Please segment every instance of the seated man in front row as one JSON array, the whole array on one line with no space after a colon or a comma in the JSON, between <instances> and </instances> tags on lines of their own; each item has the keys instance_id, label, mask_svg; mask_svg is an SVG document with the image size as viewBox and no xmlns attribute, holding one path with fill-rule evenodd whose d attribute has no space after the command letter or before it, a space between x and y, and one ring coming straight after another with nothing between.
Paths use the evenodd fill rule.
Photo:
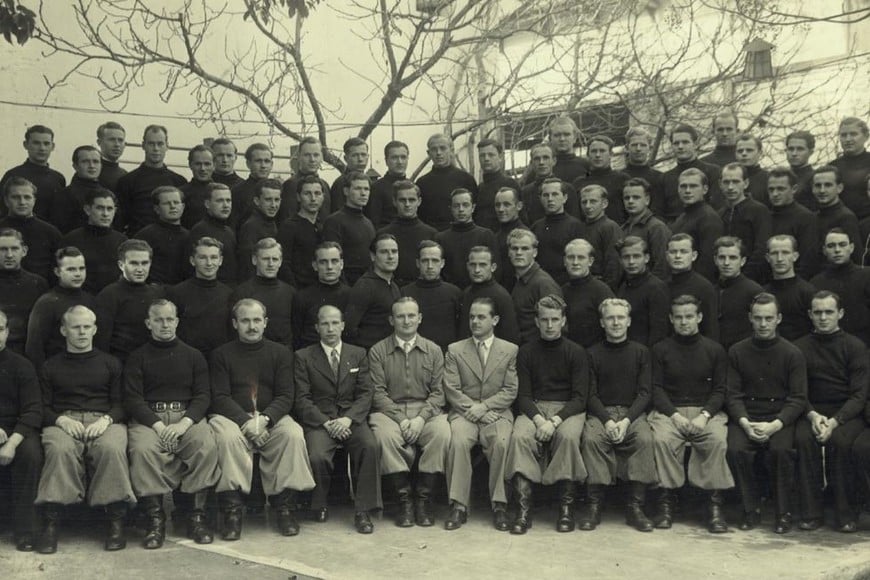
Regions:
<instances>
[{"instance_id":1,"label":"seated man in front row","mask_svg":"<svg viewBox=\"0 0 870 580\"><path fill-rule=\"evenodd\" d=\"M513 422L511 407L518 390L516 363L517 346L494 336L494 328L500 319L492 298L480 297L473 301L469 310L471 337L449 345L445 361L444 391L451 408L449 415L451 434L451 444L447 467L448 491L453 506L444 528L451 530L457 529L466 521L471 489L472 466L471 451L475 444L480 444L489 462L489 488L495 529L506 532L509 528L506 510L507 500L504 479L504 469Z\"/></svg>"},{"instance_id":2,"label":"seated man in front row","mask_svg":"<svg viewBox=\"0 0 870 580\"><path fill-rule=\"evenodd\" d=\"M421 318L419 306L412 297L402 297L395 301L389 321L394 329L394 334L376 343L369 351L370 376L375 390L369 423L381 449L381 472L388 477L400 504L395 525L403 527L434 525L434 518L430 510L430 502L438 477L444 472L450 443L450 428L443 410L445 403L442 381L444 369L444 357L440 347L417 333ZM416 482L416 501L412 504L410 472L418 446L421 451Z\"/></svg>"},{"instance_id":3,"label":"seated man in front row","mask_svg":"<svg viewBox=\"0 0 870 580\"><path fill-rule=\"evenodd\" d=\"M260 454L259 466L264 490L277 512L277 526L282 535L291 536L299 534L299 526L294 513L296 492L311 490L315 484L309 463L303 430L289 415L296 398L293 376L293 353L284 346L263 337L268 322L266 307L255 299L240 299L233 307L231 320L239 338L214 350L211 357L212 413L208 421L215 433L221 475L216 487L224 514L223 540L238 540L241 534L243 505L242 494L250 494L253 471L253 452Z\"/></svg>"}]
</instances>

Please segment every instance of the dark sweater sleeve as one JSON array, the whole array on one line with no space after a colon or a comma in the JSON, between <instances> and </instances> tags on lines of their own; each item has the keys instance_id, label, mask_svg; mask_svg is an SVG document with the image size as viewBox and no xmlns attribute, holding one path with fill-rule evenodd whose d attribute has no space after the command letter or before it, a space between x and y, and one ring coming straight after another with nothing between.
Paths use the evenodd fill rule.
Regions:
<instances>
[{"instance_id":1,"label":"dark sweater sleeve","mask_svg":"<svg viewBox=\"0 0 870 580\"><path fill-rule=\"evenodd\" d=\"M113 290L115 285L109 285L100 292L96 299L97 331L94 342L94 346L105 352L109 352L111 340L113 332L117 307L116 296Z\"/></svg>"},{"instance_id":2,"label":"dark sweater sleeve","mask_svg":"<svg viewBox=\"0 0 870 580\"><path fill-rule=\"evenodd\" d=\"M664 380L664 370L665 366L664 357L666 353L666 347L662 344L658 344L653 347L652 356L652 386L653 390L652 394L654 406L657 411L669 417L676 412L676 408L673 404L665 389Z\"/></svg>"},{"instance_id":3,"label":"dark sweater sleeve","mask_svg":"<svg viewBox=\"0 0 870 580\"><path fill-rule=\"evenodd\" d=\"M212 412L224 416L233 421L240 426L246 422L250 417L233 398L231 392L230 372L225 353L219 349L212 354L210 381L211 385L212 405Z\"/></svg>"},{"instance_id":4,"label":"dark sweater sleeve","mask_svg":"<svg viewBox=\"0 0 870 580\"><path fill-rule=\"evenodd\" d=\"M739 365L738 357L735 351L735 347L730 348L728 354L729 361L727 373L727 394L726 401L728 412L730 419L736 423L742 418L748 418L748 413L745 404L745 397Z\"/></svg>"},{"instance_id":5,"label":"dark sweater sleeve","mask_svg":"<svg viewBox=\"0 0 870 580\"><path fill-rule=\"evenodd\" d=\"M654 345L668 336L670 329L669 315L670 309L670 299L667 291L667 287L662 284L653 288L649 294L649 303L648 307L649 317L649 328L648 345Z\"/></svg>"},{"instance_id":6,"label":"dark sweater sleeve","mask_svg":"<svg viewBox=\"0 0 870 580\"><path fill-rule=\"evenodd\" d=\"M635 399L626 414L631 422L637 419L641 414L645 412L649 405L651 400L652 380L651 358L648 348L642 347L637 349L637 389Z\"/></svg>"},{"instance_id":7,"label":"dark sweater sleeve","mask_svg":"<svg viewBox=\"0 0 870 580\"><path fill-rule=\"evenodd\" d=\"M348 303L345 318L345 326L344 335L348 341L352 343L359 333L359 325L372 299L372 291L368 282L365 278L361 278L350 290Z\"/></svg>"},{"instance_id":8,"label":"dark sweater sleeve","mask_svg":"<svg viewBox=\"0 0 870 580\"><path fill-rule=\"evenodd\" d=\"M40 368L46 359L46 353L45 348L54 330L51 323L50 316L51 307L45 295L43 295L35 303L30 313L27 329L27 337L25 347L25 353L27 357L33 364L36 368Z\"/></svg>"},{"instance_id":9,"label":"dark sweater sleeve","mask_svg":"<svg viewBox=\"0 0 870 580\"><path fill-rule=\"evenodd\" d=\"M578 345L570 348L570 371L572 386L572 397L563 407L557 415L564 420L576 414L584 413L586 410L589 392L589 376L588 359L584 349Z\"/></svg>"},{"instance_id":10,"label":"dark sweater sleeve","mask_svg":"<svg viewBox=\"0 0 870 580\"><path fill-rule=\"evenodd\" d=\"M296 391L294 381L293 354L290 349L278 347L276 366L273 381L273 399L261 413L269 417L271 426L275 425L278 421L289 414L295 403Z\"/></svg>"},{"instance_id":11,"label":"dark sweater sleeve","mask_svg":"<svg viewBox=\"0 0 870 580\"><path fill-rule=\"evenodd\" d=\"M534 363L529 349L524 348L520 348L517 358L518 387L517 406L518 410L532 420L536 415L541 414L536 404L532 395L532 382L531 369Z\"/></svg>"},{"instance_id":12,"label":"dark sweater sleeve","mask_svg":"<svg viewBox=\"0 0 870 580\"><path fill-rule=\"evenodd\" d=\"M204 356L197 350L191 348L191 362L193 369L192 399L190 400L185 416L190 419L195 423L201 421L205 416L209 408L211 400L211 396L209 376L209 368Z\"/></svg>"},{"instance_id":13,"label":"dark sweater sleeve","mask_svg":"<svg viewBox=\"0 0 870 580\"><path fill-rule=\"evenodd\" d=\"M863 344L857 340L847 342L845 346L847 351L850 396L834 416L840 425L860 415L864 408L867 396L868 382L870 378L870 369L868 369L868 359L867 352Z\"/></svg>"},{"instance_id":14,"label":"dark sweater sleeve","mask_svg":"<svg viewBox=\"0 0 870 580\"><path fill-rule=\"evenodd\" d=\"M144 397L144 358L142 349L133 352L125 364L123 373L124 395L124 404L128 414L140 424L150 427L161 419L150 409Z\"/></svg>"},{"instance_id":15,"label":"dark sweater sleeve","mask_svg":"<svg viewBox=\"0 0 870 580\"><path fill-rule=\"evenodd\" d=\"M598 394L598 366L593 352L587 351L589 362L589 393L588 410L589 414L599 419L603 424L607 422L609 416Z\"/></svg>"},{"instance_id":16,"label":"dark sweater sleeve","mask_svg":"<svg viewBox=\"0 0 870 580\"><path fill-rule=\"evenodd\" d=\"M107 363L109 374L109 387L110 409L107 414L111 417L114 423L119 423L125 420L125 415L123 405L123 394L122 381L123 367L121 361L112 355L104 354L109 359Z\"/></svg>"},{"instance_id":17,"label":"dark sweater sleeve","mask_svg":"<svg viewBox=\"0 0 870 580\"><path fill-rule=\"evenodd\" d=\"M728 356L724 349L717 344L711 344L715 351L713 362L713 372L712 376L713 382L710 396L705 404L703 408L713 416L720 411L725 403L727 389L729 365L728 362Z\"/></svg>"},{"instance_id":18,"label":"dark sweater sleeve","mask_svg":"<svg viewBox=\"0 0 870 580\"><path fill-rule=\"evenodd\" d=\"M807 381L806 362L804 356L797 348L793 347L787 358L788 382L789 393L783 406L776 418L780 419L785 426L793 423L804 413L807 402Z\"/></svg>"},{"instance_id":19,"label":"dark sweater sleeve","mask_svg":"<svg viewBox=\"0 0 870 580\"><path fill-rule=\"evenodd\" d=\"M32 434L38 432L42 424L42 399L40 385L33 365L28 360L23 360L17 372L16 380L19 392L19 416L13 432L23 435Z\"/></svg>"}]
</instances>

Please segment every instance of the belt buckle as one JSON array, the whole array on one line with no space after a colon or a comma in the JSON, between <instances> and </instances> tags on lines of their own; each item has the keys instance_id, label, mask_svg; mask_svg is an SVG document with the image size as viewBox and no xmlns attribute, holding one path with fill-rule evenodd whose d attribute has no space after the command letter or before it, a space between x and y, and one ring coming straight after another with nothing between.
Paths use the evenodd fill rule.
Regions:
<instances>
[{"instance_id":1,"label":"belt buckle","mask_svg":"<svg viewBox=\"0 0 870 580\"><path fill-rule=\"evenodd\" d=\"M175 401L170 403L169 404L169 410L172 411L181 411L183 410L182 406L182 402Z\"/></svg>"},{"instance_id":2,"label":"belt buckle","mask_svg":"<svg viewBox=\"0 0 870 580\"><path fill-rule=\"evenodd\" d=\"M163 402L156 402L153 404L153 408L155 412L163 412L167 410L166 408L166 404Z\"/></svg>"}]
</instances>

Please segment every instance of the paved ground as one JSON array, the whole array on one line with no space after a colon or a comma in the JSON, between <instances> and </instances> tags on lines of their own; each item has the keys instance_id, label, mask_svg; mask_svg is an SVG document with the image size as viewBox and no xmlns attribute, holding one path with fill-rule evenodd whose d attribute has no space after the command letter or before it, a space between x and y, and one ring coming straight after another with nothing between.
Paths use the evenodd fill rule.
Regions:
<instances>
[{"instance_id":1,"label":"paved ground","mask_svg":"<svg viewBox=\"0 0 870 580\"><path fill-rule=\"evenodd\" d=\"M255 578L259 580L321 578L482 578L558 578L566 575L599 578L633 578L673 580L683 578L870 578L870 519L866 515L860 533L848 536L825 529L812 533L796 532L780 537L770 532L767 520L763 529L714 536L701 529L694 513L684 514L672 530L642 534L625 527L617 509L612 509L598 531L560 534L553 529L554 509L537 509L534 528L524 537L493 531L487 514L479 509L462 529L449 533L440 527L397 529L389 519L376 520L374 535L362 536L353 531L349 507L334 509L328 524L303 523L302 533L293 539L277 536L264 515L247 519L241 541L230 543L218 540L210 546L199 546L174 534L160 551L145 551L138 545L142 534L131 530L129 547L122 552L104 553L99 531L81 531L70 521L63 527L59 554L48 556L15 552L7 533L0 543L0 578L76 579L81 578L120 578L124 580L175 578Z\"/></svg>"}]
</instances>

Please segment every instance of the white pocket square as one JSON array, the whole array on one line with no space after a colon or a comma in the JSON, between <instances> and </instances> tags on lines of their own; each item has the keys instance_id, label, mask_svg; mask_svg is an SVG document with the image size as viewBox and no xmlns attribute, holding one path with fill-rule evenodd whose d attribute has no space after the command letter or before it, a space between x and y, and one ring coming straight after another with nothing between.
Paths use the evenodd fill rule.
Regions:
<instances>
[{"instance_id":1,"label":"white pocket square","mask_svg":"<svg viewBox=\"0 0 870 580\"><path fill-rule=\"evenodd\" d=\"M357 368L351 368L349 371L349 373L358 373L360 369L358 368L360 367L355 367Z\"/></svg>"}]
</instances>

